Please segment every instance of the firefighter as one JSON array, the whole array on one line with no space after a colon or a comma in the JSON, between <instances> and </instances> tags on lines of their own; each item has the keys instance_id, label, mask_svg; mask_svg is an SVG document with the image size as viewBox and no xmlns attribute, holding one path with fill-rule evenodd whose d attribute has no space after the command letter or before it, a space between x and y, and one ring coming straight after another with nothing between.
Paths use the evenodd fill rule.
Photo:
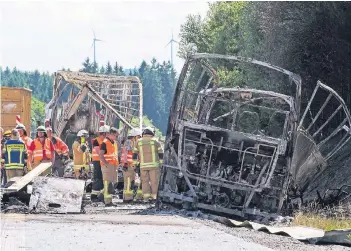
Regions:
<instances>
[{"instance_id":1,"label":"firefighter","mask_svg":"<svg viewBox=\"0 0 351 251\"><path fill-rule=\"evenodd\" d=\"M1 165L0 167L1 173L0 178L0 182L1 186L5 184L6 182L6 174L4 166L4 159L2 157L2 153L5 142L4 138L3 137L4 131L2 127L0 127L0 138L1 142L0 157L1 155L0 159L1 163L0 164Z\"/></svg>"},{"instance_id":2,"label":"firefighter","mask_svg":"<svg viewBox=\"0 0 351 251\"><path fill-rule=\"evenodd\" d=\"M4 132L2 142L3 146L5 144L7 140L10 140L11 136L11 132L12 131L8 130Z\"/></svg>"},{"instance_id":3,"label":"firefighter","mask_svg":"<svg viewBox=\"0 0 351 251\"><path fill-rule=\"evenodd\" d=\"M99 155L100 159L103 179L103 184L104 188L103 190L104 200L105 206L116 206L112 202L112 194L114 194L114 183L117 179L117 169L119 164L118 159L118 151L117 138L119 134L118 128L110 127L108 132L100 147Z\"/></svg>"},{"instance_id":4,"label":"firefighter","mask_svg":"<svg viewBox=\"0 0 351 251\"><path fill-rule=\"evenodd\" d=\"M73 156L75 177L78 178L82 178L82 175L89 173L90 155L89 148L86 140L88 137L88 132L85 130L81 130L77 133L77 137L72 146Z\"/></svg>"},{"instance_id":5,"label":"firefighter","mask_svg":"<svg viewBox=\"0 0 351 251\"><path fill-rule=\"evenodd\" d=\"M46 128L43 126L39 126L36 131L36 137L32 142L28 149L27 148L28 154L28 163L31 163L31 168L33 169L43 162L48 162L55 163L55 151L53 143L48 139L47 134ZM49 174L50 173L51 169L48 169ZM47 173L42 174L46 176Z\"/></svg>"},{"instance_id":6,"label":"firefighter","mask_svg":"<svg viewBox=\"0 0 351 251\"><path fill-rule=\"evenodd\" d=\"M22 124L21 123L16 125L16 129L17 129L21 138L25 144L27 148L27 151L30 146L33 140L29 137L27 136L26 127ZM27 166L28 170L31 170L31 163L29 162L28 161Z\"/></svg>"},{"instance_id":7,"label":"firefighter","mask_svg":"<svg viewBox=\"0 0 351 251\"><path fill-rule=\"evenodd\" d=\"M95 202L100 200L98 198L104 188L101 168L100 157L99 158L100 147L110 129L108 126L104 125L99 128L98 133L98 137L97 137L93 140L92 147L92 162L94 167L93 180L91 197L91 201Z\"/></svg>"},{"instance_id":8,"label":"firefighter","mask_svg":"<svg viewBox=\"0 0 351 251\"><path fill-rule=\"evenodd\" d=\"M24 142L20 139L18 131L14 128L11 132L11 139L7 140L4 146L2 154L2 158L4 159L4 163L6 172L6 176L8 180L14 177L23 176L25 173L25 161L27 158L27 150Z\"/></svg>"},{"instance_id":9,"label":"firefighter","mask_svg":"<svg viewBox=\"0 0 351 251\"><path fill-rule=\"evenodd\" d=\"M4 131L2 127L0 127L0 137L1 143L1 147L3 147L3 137Z\"/></svg>"},{"instance_id":10,"label":"firefighter","mask_svg":"<svg viewBox=\"0 0 351 251\"><path fill-rule=\"evenodd\" d=\"M45 128L47 128L51 127L50 124L50 119L46 119L44 123Z\"/></svg>"},{"instance_id":11,"label":"firefighter","mask_svg":"<svg viewBox=\"0 0 351 251\"><path fill-rule=\"evenodd\" d=\"M163 161L163 150L161 145L154 136L154 131L152 127L147 127L143 130L142 137L137 142L134 148L133 155L133 160L135 165L140 164L141 179L142 185L142 191L144 200L147 201L151 199L152 201L156 200L157 194L159 177L160 167ZM151 182L151 192L150 189L150 184Z\"/></svg>"},{"instance_id":12,"label":"firefighter","mask_svg":"<svg viewBox=\"0 0 351 251\"><path fill-rule=\"evenodd\" d=\"M53 163L53 167L52 168L54 174L57 170L57 173L59 177L63 177L64 173L64 169L63 167L65 163L69 160L69 151L68 147L59 137L55 136L53 136L53 131L51 127L46 127L48 138L50 139L54 146L55 150L55 163Z\"/></svg>"},{"instance_id":13,"label":"firefighter","mask_svg":"<svg viewBox=\"0 0 351 251\"><path fill-rule=\"evenodd\" d=\"M135 143L141 136L141 130L137 128L133 128L129 134L127 139L124 143L123 145L121 163L123 167L124 176L124 180L123 201L125 202L129 202L133 201L133 194L134 196L133 189L134 185L136 176L136 171L135 173L136 166L134 165L133 158L133 149L135 145ZM137 197L139 197L141 192L140 187L139 188L137 192ZM135 198L138 199L140 198Z\"/></svg>"}]
</instances>

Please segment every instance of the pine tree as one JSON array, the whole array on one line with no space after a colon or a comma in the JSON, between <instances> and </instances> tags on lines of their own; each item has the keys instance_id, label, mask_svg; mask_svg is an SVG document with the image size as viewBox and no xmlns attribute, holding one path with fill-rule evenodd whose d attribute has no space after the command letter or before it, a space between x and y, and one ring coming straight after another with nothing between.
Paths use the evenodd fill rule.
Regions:
<instances>
[{"instance_id":1,"label":"pine tree","mask_svg":"<svg viewBox=\"0 0 351 251\"><path fill-rule=\"evenodd\" d=\"M119 73L119 66L117 62L116 62L113 68L113 74L118 75Z\"/></svg>"},{"instance_id":2,"label":"pine tree","mask_svg":"<svg viewBox=\"0 0 351 251\"><path fill-rule=\"evenodd\" d=\"M94 65L92 67L92 71L90 72L94 73L98 73L98 69L99 69L97 62L95 62L91 65Z\"/></svg>"},{"instance_id":3,"label":"pine tree","mask_svg":"<svg viewBox=\"0 0 351 251\"><path fill-rule=\"evenodd\" d=\"M109 61L108 60L106 67L106 74L112 74L113 70L111 65Z\"/></svg>"},{"instance_id":4,"label":"pine tree","mask_svg":"<svg viewBox=\"0 0 351 251\"><path fill-rule=\"evenodd\" d=\"M135 67L133 71L133 76L139 76L139 73L137 69Z\"/></svg>"},{"instance_id":5,"label":"pine tree","mask_svg":"<svg viewBox=\"0 0 351 251\"><path fill-rule=\"evenodd\" d=\"M138 76L139 75L142 77L140 78L144 78L144 75L147 68L147 64L145 60L143 60L138 70L139 72Z\"/></svg>"},{"instance_id":6,"label":"pine tree","mask_svg":"<svg viewBox=\"0 0 351 251\"><path fill-rule=\"evenodd\" d=\"M101 74L105 74L105 70L104 66L101 66L99 73Z\"/></svg>"},{"instance_id":7,"label":"pine tree","mask_svg":"<svg viewBox=\"0 0 351 251\"><path fill-rule=\"evenodd\" d=\"M81 69L81 71L89 73L92 72L92 67L93 69L92 62L91 64L90 60L88 56L85 61L84 61L82 65L83 65L83 69Z\"/></svg>"},{"instance_id":8,"label":"pine tree","mask_svg":"<svg viewBox=\"0 0 351 251\"><path fill-rule=\"evenodd\" d=\"M118 70L118 74L121 76L125 76L125 74L122 66L120 66Z\"/></svg>"}]
</instances>

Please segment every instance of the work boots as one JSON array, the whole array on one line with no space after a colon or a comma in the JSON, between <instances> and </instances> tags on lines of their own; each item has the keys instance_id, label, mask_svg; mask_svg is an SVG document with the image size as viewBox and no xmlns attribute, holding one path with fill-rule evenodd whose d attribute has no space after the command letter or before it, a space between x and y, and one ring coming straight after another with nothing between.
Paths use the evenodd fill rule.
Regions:
<instances>
[{"instance_id":1,"label":"work boots","mask_svg":"<svg viewBox=\"0 0 351 251\"><path fill-rule=\"evenodd\" d=\"M104 202L103 194L95 195L97 194L91 194L91 202L97 203L98 202Z\"/></svg>"}]
</instances>

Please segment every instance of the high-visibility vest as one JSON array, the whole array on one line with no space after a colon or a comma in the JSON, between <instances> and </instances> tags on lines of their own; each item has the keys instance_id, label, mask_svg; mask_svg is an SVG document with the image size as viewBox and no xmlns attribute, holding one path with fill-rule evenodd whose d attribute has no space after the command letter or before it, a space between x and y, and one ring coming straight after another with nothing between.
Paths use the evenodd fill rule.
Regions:
<instances>
[{"instance_id":1,"label":"high-visibility vest","mask_svg":"<svg viewBox=\"0 0 351 251\"><path fill-rule=\"evenodd\" d=\"M134 164L133 159L133 149L135 142L136 141L132 139L128 139L123 146L122 151L121 161L123 164L127 164L132 165Z\"/></svg>"},{"instance_id":2,"label":"high-visibility vest","mask_svg":"<svg viewBox=\"0 0 351 251\"><path fill-rule=\"evenodd\" d=\"M109 163L116 166L118 165L118 146L116 141L115 140L113 144L110 140L111 139L105 138L103 142L104 143L106 144L106 152L104 155L105 160ZM101 165L105 165L104 164L101 160Z\"/></svg>"},{"instance_id":3,"label":"high-visibility vest","mask_svg":"<svg viewBox=\"0 0 351 251\"><path fill-rule=\"evenodd\" d=\"M54 145L54 148L57 154L59 155L63 154L61 155L67 155L69 154L69 150L67 145L58 137L52 137L55 138L56 142Z\"/></svg>"},{"instance_id":4,"label":"high-visibility vest","mask_svg":"<svg viewBox=\"0 0 351 251\"><path fill-rule=\"evenodd\" d=\"M92 152L92 161L100 161L99 153L96 152L95 147L93 147ZM98 143L100 147L103 141L103 139L102 139L98 137L94 139L98 142Z\"/></svg>"},{"instance_id":5,"label":"high-visibility vest","mask_svg":"<svg viewBox=\"0 0 351 251\"><path fill-rule=\"evenodd\" d=\"M24 165L26 147L24 142L21 140L8 140L5 144L4 148L5 154L6 152L4 160L5 168L8 169L23 169Z\"/></svg>"},{"instance_id":6,"label":"high-visibility vest","mask_svg":"<svg viewBox=\"0 0 351 251\"><path fill-rule=\"evenodd\" d=\"M33 154L34 162L38 162L42 160L43 160L43 150L45 150L45 154L48 159L50 160L52 156L51 155L51 150L50 145L51 141L47 138L45 138L44 147L38 138L37 137L34 141L35 147Z\"/></svg>"},{"instance_id":7,"label":"high-visibility vest","mask_svg":"<svg viewBox=\"0 0 351 251\"><path fill-rule=\"evenodd\" d=\"M25 144L27 148L27 150L30 146L33 140L29 137L24 135L22 135L21 138Z\"/></svg>"},{"instance_id":8,"label":"high-visibility vest","mask_svg":"<svg viewBox=\"0 0 351 251\"><path fill-rule=\"evenodd\" d=\"M23 135L22 134L21 138L25 144L27 149L27 151L30 147L33 140L30 137ZM27 161L27 167L30 171L31 167L31 161L29 161L31 160Z\"/></svg>"}]
</instances>

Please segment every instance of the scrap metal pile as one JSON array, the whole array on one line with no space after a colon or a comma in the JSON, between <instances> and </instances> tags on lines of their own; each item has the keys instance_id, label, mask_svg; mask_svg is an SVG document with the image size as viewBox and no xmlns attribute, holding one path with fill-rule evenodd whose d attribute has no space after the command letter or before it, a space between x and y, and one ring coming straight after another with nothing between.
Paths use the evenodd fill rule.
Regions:
<instances>
[{"instance_id":1,"label":"scrap metal pile","mask_svg":"<svg viewBox=\"0 0 351 251\"><path fill-rule=\"evenodd\" d=\"M171 110L166 138L164 162L159 191L159 201L167 203L181 204L186 207L193 207L238 216L263 215L280 213L291 197L304 191L312 179L327 168L328 164L351 140L351 116L343 100L334 90L319 82L304 112L300 117L301 101L301 78L297 75L279 67L251 59L213 54L193 54L187 59L178 81ZM242 70L241 65L251 65L254 69L263 68L281 76L290 92L286 94L271 91L284 84L272 81L265 84L265 90L254 80L245 80L246 88L226 88L233 85L228 77ZM335 123L335 118L342 122L334 126L334 131L329 123Z\"/></svg>"},{"instance_id":2,"label":"scrap metal pile","mask_svg":"<svg viewBox=\"0 0 351 251\"><path fill-rule=\"evenodd\" d=\"M77 137L77 132L83 129L88 131L90 136L87 142L89 148L92 149L90 139L95 138L99 127L103 124L111 125L117 128L121 128L120 139L121 144L127 137L127 133L129 129L136 127L142 128L142 86L138 77L130 76L120 76L84 73L80 72L60 71L55 74L53 90L53 97L46 107L46 118L51 120L51 125L55 134L63 140L68 146L72 157L72 143ZM84 190L89 191L89 183L91 186L91 176L93 165L90 165L90 171L79 176L84 180L77 180L49 177L36 177L40 175L32 171L30 172L20 180L21 187L17 188L16 183L10 187L4 189L4 193L23 192L30 183L33 190L28 192L31 196L30 198L29 209L38 212L73 212L75 213L80 212L83 198ZM64 164L64 173L62 177L75 178L72 161ZM121 170L118 170L117 194L123 187L123 174ZM41 166L46 169L51 168L51 163L50 166Z\"/></svg>"},{"instance_id":3,"label":"scrap metal pile","mask_svg":"<svg viewBox=\"0 0 351 251\"><path fill-rule=\"evenodd\" d=\"M70 146L70 134L75 134L82 129L88 130L90 134L95 134L99 126L101 120L110 125L114 125L118 128L120 123L124 124L123 136L126 136L127 130L134 127L142 127L142 86L138 77L132 76L121 76L94 74L79 72L58 71L55 75L53 97L46 108L46 117L51 119L53 128L57 136L61 137Z\"/></svg>"}]
</instances>

